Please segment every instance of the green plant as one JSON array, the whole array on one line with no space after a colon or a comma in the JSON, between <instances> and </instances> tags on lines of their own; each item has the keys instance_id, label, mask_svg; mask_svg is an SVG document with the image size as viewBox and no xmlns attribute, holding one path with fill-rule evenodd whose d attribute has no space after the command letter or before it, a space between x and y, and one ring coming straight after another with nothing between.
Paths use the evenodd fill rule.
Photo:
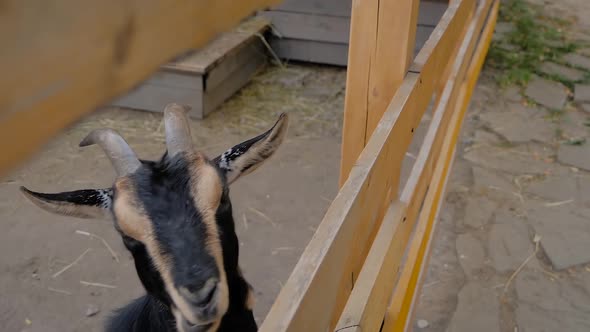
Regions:
<instances>
[{"instance_id":1,"label":"green plant","mask_svg":"<svg viewBox=\"0 0 590 332\"><path fill-rule=\"evenodd\" d=\"M512 84L525 86L534 74L539 74L538 67L544 61L551 60L555 61L564 54L574 51L578 45L567 41L562 31L570 23L564 20L543 16L539 9L530 5L524 0L509 0L500 7L498 22L507 22L513 25L513 29L500 38L492 42L486 62L489 66L498 70L497 78L500 85L505 86Z\"/></svg>"}]
</instances>

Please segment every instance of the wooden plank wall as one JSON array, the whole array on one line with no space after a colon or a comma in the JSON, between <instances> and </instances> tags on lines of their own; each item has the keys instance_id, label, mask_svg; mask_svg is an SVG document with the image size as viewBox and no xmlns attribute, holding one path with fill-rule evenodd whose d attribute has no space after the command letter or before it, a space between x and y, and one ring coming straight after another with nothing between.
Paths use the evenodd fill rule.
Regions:
<instances>
[{"instance_id":1,"label":"wooden plank wall","mask_svg":"<svg viewBox=\"0 0 590 332\"><path fill-rule=\"evenodd\" d=\"M343 66L347 66L349 38L351 19L351 8L353 0L285 0L279 5L259 14L271 19L276 34L271 39L271 44L276 53L282 58L292 60L314 62ZM442 15L448 4L446 2L421 0L419 11L416 42L413 49L414 55L418 52L432 31Z\"/></svg>"},{"instance_id":2,"label":"wooden plank wall","mask_svg":"<svg viewBox=\"0 0 590 332\"><path fill-rule=\"evenodd\" d=\"M207 0L185 0L173 1L155 0L146 2L70 0L54 2L49 5L42 1L26 0L8 0L2 2L2 18L0 22L0 41L3 46L0 56L0 92L0 149L3 155L0 165L0 176L27 158L62 129L98 107L123 94L151 75L162 65L187 50L201 47L220 33L228 30L244 18L267 6L277 4L281 0L216 0L214 6Z\"/></svg>"}]
</instances>

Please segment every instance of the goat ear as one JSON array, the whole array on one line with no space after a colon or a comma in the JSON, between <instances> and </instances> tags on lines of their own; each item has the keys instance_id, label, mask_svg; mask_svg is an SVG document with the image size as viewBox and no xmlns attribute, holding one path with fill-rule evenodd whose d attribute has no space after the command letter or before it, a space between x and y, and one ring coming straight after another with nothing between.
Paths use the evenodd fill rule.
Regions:
<instances>
[{"instance_id":1,"label":"goat ear","mask_svg":"<svg viewBox=\"0 0 590 332\"><path fill-rule=\"evenodd\" d=\"M89 189L57 193L40 193L31 191L24 187L19 188L24 196L40 208L54 214L83 218L111 218L111 213L110 208L112 204L112 189Z\"/></svg>"},{"instance_id":2,"label":"goat ear","mask_svg":"<svg viewBox=\"0 0 590 332\"><path fill-rule=\"evenodd\" d=\"M283 141L287 131L288 125L288 115L283 112L273 127L266 132L258 136L243 142L229 149L219 156L214 159L214 163L225 173L227 180L230 184L242 176L250 173L264 163L276 151Z\"/></svg>"}]
</instances>

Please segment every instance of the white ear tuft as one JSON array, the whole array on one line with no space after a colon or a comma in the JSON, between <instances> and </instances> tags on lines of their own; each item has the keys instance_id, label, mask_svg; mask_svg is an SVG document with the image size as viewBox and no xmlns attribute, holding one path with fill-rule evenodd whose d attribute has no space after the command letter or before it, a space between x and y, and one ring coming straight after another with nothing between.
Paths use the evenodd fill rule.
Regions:
<instances>
[{"instance_id":1,"label":"white ear tuft","mask_svg":"<svg viewBox=\"0 0 590 332\"><path fill-rule=\"evenodd\" d=\"M286 113L282 113L273 127L266 132L258 136L241 143L229 149L213 160L221 170L226 174L227 180L230 184L242 176L250 173L256 169L272 156L284 140L288 126L289 118Z\"/></svg>"},{"instance_id":2,"label":"white ear tuft","mask_svg":"<svg viewBox=\"0 0 590 332\"><path fill-rule=\"evenodd\" d=\"M56 193L40 193L31 191L22 186L20 189L24 196L37 206L44 210L54 214L82 218L111 218L112 194L112 189L90 189Z\"/></svg>"}]
</instances>

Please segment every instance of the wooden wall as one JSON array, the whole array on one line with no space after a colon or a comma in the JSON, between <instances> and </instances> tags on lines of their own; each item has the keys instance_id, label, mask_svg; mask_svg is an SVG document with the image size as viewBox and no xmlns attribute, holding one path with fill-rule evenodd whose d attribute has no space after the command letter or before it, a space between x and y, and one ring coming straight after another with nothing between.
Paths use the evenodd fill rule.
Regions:
<instances>
[{"instance_id":1,"label":"wooden wall","mask_svg":"<svg viewBox=\"0 0 590 332\"><path fill-rule=\"evenodd\" d=\"M343 66L347 66L351 13L352 0L284 0L281 4L259 14L270 19L274 28L274 33L271 39L271 45L277 54L283 59ZM448 6L448 1L434 0L436 1L420 1L419 13L414 54L417 54L432 32Z\"/></svg>"},{"instance_id":2,"label":"wooden wall","mask_svg":"<svg viewBox=\"0 0 590 332\"><path fill-rule=\"evenodd\" d=\"M0 56L0 147L3 154L0 164L0 177L29 157L64 128L74 123L83 116L123 95L155 73L160 66L188 50L202 47L215 38L258 10L277 4L281 0L216 0L214 7L208 0L148 1L83 1L65 0L52 2L29 0L6 0L1 2L0 41L3 47Z\"/></svg>"}]
</instances>

